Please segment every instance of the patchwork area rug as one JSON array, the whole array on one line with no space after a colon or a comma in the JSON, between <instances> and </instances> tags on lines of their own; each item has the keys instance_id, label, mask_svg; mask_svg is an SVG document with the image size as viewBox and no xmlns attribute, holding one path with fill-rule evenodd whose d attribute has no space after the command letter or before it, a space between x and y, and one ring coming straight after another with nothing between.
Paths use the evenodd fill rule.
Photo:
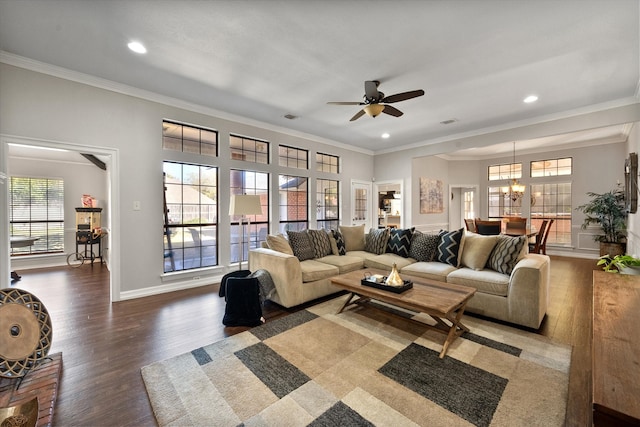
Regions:
<instances>
[{"instance_id":1,"label":"patchwork area rug","mask_svg":"<svg viewBox=\"0 0 640 427\"><path fill-rule=\"evenodd\" d=\"M143 367L141 371L155 416L160 426L307 426L412 426L560 426L564 424L571 350L569 346L555 344L540 336L465 315L464 322L471 330L453 343L444 359L438 358L445 336L412 321L410 317L429 322L429 316L412 314L381 305L382 310L393 311L401 316L392 315L373 307L362 306L336 314L347 296L343 296L170 359Z\"/></svg>"}]
</instances>

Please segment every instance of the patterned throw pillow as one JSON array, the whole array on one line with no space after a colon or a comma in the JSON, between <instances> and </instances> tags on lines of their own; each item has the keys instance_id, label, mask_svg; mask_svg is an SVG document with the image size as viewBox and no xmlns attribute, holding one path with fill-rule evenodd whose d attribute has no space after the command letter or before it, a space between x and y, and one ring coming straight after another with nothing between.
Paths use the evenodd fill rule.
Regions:
<instances>
[{"instance_id":1,"label":"patterned throw pillow","mask_svg":"<svg viewBox=\"0 0 640 427\"><path fill-rule=\"evenodd\" d=\"M464 228L453 231L440 231L440 242L437 249L437 261L451 265L455 267L458 267L460 263L460 255L463 242L464 232Z\"/></svg>"},{"instance_id":2,"label":"patterned throw pillow","mask_svg":"<svg viewBox=\"0 0 640 427\"><path fill-rule=\"evenodd\" d=\"M294 254L300 261L308 260L309 259L313 259L315 255L309 235L306 231L287 231L288 239Z\"/></svg>"},{"instance_id":3,"label":"patterned throw pillow","mask_svg":"<svg viewBox=\"0 0 640 427\"><path fill-rule=\"evenodd\" d=\"M501 235L498 237L498 241L491 254L487 262L487 267L503 274L511 274L521 251L527 240L526 236L513 237Z\"/></svg>"},{"instance_id":4,"label":"patterned throw pillow","mask_svg":"<svg viewBox=\"0 0 640 427\"><path fill-rule=\"evenodd\" d=\"M414 231L409 251L409 256L420 262L428 262L432 261L437 250L440 239L440 235L434 234L424 234L419 231Z\"/></svg>"},{"instance_id":5,"label":"patterned throw pillow","mask_svg":"<svg viewBox=\"0 0 640 427\"><path fill-rule=\"evenodd\" d=\"M371 253L379 255L384 253L385 251L390 234L390 230L386 228L384 229L377 229L371 228L369 232L365 237L365 251Z\"/></svg>"},{"instance_id":6,"label":"patterned throw pillow","mask_svg":"<svg viewBox=\"0 0 640 427\"><path fill-rule=\"evenodd\" d=\"M328 255L332 253L330 240L328 235L326 231L322 229L316 230L308 229L307 232L309 235L314 252L316 258L321 258Z\"/></svg>"},{"instance_id":7,"label":"patterned throw pillow","mask_svg":"<svg viewBox=\"0 0 640 427\"><path fill-rule=\"evenodd\" d=\"M333 236L336 242L336 244L338 251L338 255L346 255L346 247L345 243L344 238L340 232L336 230L331 230Z\"/></svg>"},{"instance_id":8,"label":"patterned throw pillow","mask_svg":"<svg viewBox=\"0 0 640 427\"><path fill-rule=\"evenodd\" d=\"M387 253L392 253L396 254L405 258L409 257L409 251L413 234L414 228L409 229L391 229L390 234L386 250Z\"/></svg>"}]
</instances>

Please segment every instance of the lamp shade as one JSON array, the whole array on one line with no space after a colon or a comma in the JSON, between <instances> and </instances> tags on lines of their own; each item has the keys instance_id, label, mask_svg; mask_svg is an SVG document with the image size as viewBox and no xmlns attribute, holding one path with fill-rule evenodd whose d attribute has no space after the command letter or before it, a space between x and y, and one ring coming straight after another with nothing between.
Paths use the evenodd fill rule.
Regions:
<instances>
[{"instance_id":1,"label":"lamp shade","mask_svg":"<svg viewBox=\"0 0 640 427\"><path fill-rule=\"evenodd\" d=\"M231 195L230 202L229 215L233 216L238 215L258 215L262 214L262 208L259 195Z\"/></svg>"},{"instance_id":2,"label":"lamp shade","mask_svg":"<svg viewBox=\"0 0 640 427\"><path fill-rule=\"evenodd\" d=\"M372 117L375 117L379 115L384 110L385 106L380 104L371 104L364 107L364 110L366 114Z\"/></svg>"}]
</instances>

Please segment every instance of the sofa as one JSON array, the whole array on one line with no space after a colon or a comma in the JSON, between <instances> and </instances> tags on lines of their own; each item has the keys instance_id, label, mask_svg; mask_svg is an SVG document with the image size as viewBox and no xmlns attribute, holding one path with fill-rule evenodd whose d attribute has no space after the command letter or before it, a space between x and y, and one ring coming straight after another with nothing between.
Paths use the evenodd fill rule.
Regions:
<instances>
[{"instance_id":1,"label":"sofa","mask_svg":"<svg viewBox=\"0 0 640 427\"><path fill-rule=\"evenodd\" d=\"M330 283L333 276L356 270L365 270L374 268L390 271L395 263L400 275L408 275L473 287L478 291L467 304L466 311L535 329L539 328L548 306L550 270L550 259L547 255L529 254L526 237L486 236L469 232L463 229L428 234L412 229L372 229L366 234L363 226L353 227L340 226L337 230L311 230L288 232L286 237L282 235L269 235L261 247L249 250L249 269L254 270L263 269L269 271L275 286L275 292L268 298L285 307L291 307L341 291Z\"/></svg>"}]
</instances>

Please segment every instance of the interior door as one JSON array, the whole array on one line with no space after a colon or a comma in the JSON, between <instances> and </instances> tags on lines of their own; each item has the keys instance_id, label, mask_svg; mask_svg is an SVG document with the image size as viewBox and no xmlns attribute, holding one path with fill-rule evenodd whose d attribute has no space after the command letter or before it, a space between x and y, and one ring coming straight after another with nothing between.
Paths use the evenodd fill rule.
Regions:
<instances>
[{"instance_id":1,"label":"interior door","mask_svg":"<svg viewBox=\"0 0 640 427\"><path fill-rule=\"evenodd\" d=\"M351 225L357 226L358 225L364 224L366 229L372 227L372 186L371 182L357 181L352 181L351 186Z\"/></svg>"}]
</instances>

